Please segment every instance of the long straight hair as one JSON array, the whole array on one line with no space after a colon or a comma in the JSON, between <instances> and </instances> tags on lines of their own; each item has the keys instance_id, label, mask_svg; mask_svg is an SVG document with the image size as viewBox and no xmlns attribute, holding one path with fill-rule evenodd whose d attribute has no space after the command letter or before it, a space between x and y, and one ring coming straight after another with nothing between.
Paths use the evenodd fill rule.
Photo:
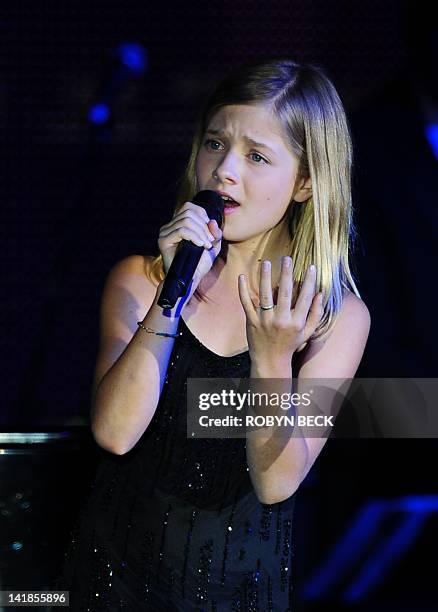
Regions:
<instances>
[{"instance_id":1,"label":"long straight hair","mask_svg":"<svg viewBox=\"0 0 438 612\"><path fill-rule=\"evenodd\" d=\"M316 339L330 330L342 305L344 290L350 290L360 297L350 270L349 258L355 236L352 214L351 189L352 152L351 137L343 105L332 83L318 66L298 63L290 59L276 58L249 63L236 69L221 81L208 99L197 121L190 156L180 183L175 212L197 193L196 160L203 141L204 134L213 116L222 108L229 105L244 104L268 106L283 129L284 136L299 161L299 165L296 185L310 177L313 195L303 203L291 201L287 212L290 243L290 253L293 263L294 285L300 287L309 266L313 263L317 268L316 291L324 291L324 315L312 338ZM164 277L162 258L160 254L152 261L149 271L150 279L160 282ZM194 296L205 300L199 286ZM265 248L259 260L271 257Z\"/></svg>"}]
</instances>

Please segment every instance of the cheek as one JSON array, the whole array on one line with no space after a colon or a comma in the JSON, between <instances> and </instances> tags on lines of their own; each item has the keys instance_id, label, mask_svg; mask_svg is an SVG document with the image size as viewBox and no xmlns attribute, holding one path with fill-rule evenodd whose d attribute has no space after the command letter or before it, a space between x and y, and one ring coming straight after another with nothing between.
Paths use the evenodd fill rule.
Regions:
<instances>
[{"instance_id":1,"label":"cheek","mask_svg":"<svg viewBox=\"0 0 438 612\"><path fill-rule=\"evenodd\" d=\"M293 193L293 185L289 177L285 178L281 177L277 182L272 185L272 192L268 196L271 201L267 203L271 205L273 211L284 214L290 205Z\"/></svg>"},{"instance_id":2,"label":"cheek","mask_svg":"<svg viewBox=\"0 0 438 612\"><path fill-rule=\"evenodd\" d=\"M268 213L277 215L285 211L289 204L292 193L283 189L279 188L278 183L273 183L269 185L265 184L262 188L265 192L261 200L261 207Z\"/></svg>"},{"instance_id":3,"label":"cheek","mask_svg":"<svg viewBox=\"0 0 438 612\"><path fill-rule=\"evenodd\" d=\"M284 177L277 177L270 177L269 181L266 180L261 182L257 187L258 193L263 194L263 201L273 209L283 208L287 206L292 198L293 188L291 185L289 180L285 180Z\"/></svg>"}]
</instances>

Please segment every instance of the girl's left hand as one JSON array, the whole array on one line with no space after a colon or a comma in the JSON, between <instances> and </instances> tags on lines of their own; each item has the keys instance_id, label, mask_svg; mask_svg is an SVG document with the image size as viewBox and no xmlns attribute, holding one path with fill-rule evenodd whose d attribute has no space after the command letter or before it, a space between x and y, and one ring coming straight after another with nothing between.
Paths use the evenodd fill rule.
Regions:
<instances>
[{"instance_id":1,"label":"girl's left hand","mask_svg":"<svg viewBox=\"0 0 438 612\"><path fill-rule=\"evenodd\" d=\"M239 296L246 315L246 327L250 356L252 361L273 366L290 364L294 353L311 337L322 318L324 312L323 305L323 293L315 294L316 270L314 266L309 268L294 307L291 309L293 292L293 269L291 257L285 256L282 260L277 302L272 309L262 309L274 304L272 292L271 271L271 263L268 259L262 262L260 276L259 301L261 307L255 308L250 296L246 276L239 274Z\"/></svg>"}]
</instances>

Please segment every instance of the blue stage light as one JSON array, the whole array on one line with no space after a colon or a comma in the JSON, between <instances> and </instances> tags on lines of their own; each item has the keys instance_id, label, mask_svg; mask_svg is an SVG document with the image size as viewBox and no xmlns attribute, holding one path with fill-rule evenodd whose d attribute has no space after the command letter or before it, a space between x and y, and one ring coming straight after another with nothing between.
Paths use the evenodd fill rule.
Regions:
<instances>
[{"instance_id":1,"label":"blue stage light","mask_svg":"<svg viewBox=\"0 0 438 612\"><path fill-rule=\"evenodd\" d=\"M134 43L124 43L118 46L118 51L120 59L125 66L135 73L142 74L145 70L147 63L147 57L145 49L141 45Z\"/></svg>"},{"instance_id":2,"label":"blue stage light","mask_svg":"<svg viewBox=\"0 0 438 612\"><path fill-rule=\"evenodd\" d=\"M427 513L438 512L438 496L434 495L428 496L429 495L419 496L409 496L399 499L397 506L401 511L413 513Z\"/></svg>"},{"instance_id":3,"label":"blue stage light","mask_svg":"<svg viewBox=\"0 0 438 612\"><path fill-rule=\"evenodd\" d=\"M426 128L426 135L436 158L437 158L438 161L438 123L433 123L435 124L429 124Z\"/></svg>"},{"instance_id":4,"label":"blue stage light","mask_svg":"<svg viewBox=\"0 0 438 612\"><path fill-rule=\"evenodd\" d=\"M107 104L101 103L97 103L90 108L88 116L88 119L92 122L99 125L106 123L108 121L110 114L110 110Z\"/></svg>"},{"instance_id":5,"label":"blue stage light","mask_svg":"<svg viewBox=\"0 0 438 612\"><path fill-rule=\"evenodd\" d=\"M413 514L406 514L394 530L392 534L381 541L377 547L365 562L360 570L358 575L352 583L346 590L343 595L342 600L351 604L364 598L372 588L381 583L389 573L392 566L400 560L418 536L427 518L427 513L420 514L417 513Z\"/></svg>"},{"instance_id":6,"label":"blue stage light","mask_svg":"<svg viewBox=\"0 0 438 612\"><path fill-rule=\"evenodd\" d=\"M362 565L356 576L350 580L350 585L345 589L342 599L345 603L352 603L361 600L386 577L394 563L398 561L415 542L430 515L438 512L438 496L413 495L398 498L369 500L359 509L357 515L338 540L330 553L304 585L301 595L306 600L321 600L328 596L335 586L348 577L354 567L362 561ZM378 537L378 533L386 519L396 514L402 516L390 533Z\"/></svg>"},{"instance_id":7,"label":"blue stage light","mask_svg":"<svg viewBox=\"0 0 438 612\"><path fill-rule=\"evenodd\" d=\"M335 584L350 570L354 563L358 562L363 555L372 539L376 534L380 525L381 518L386 512L388 503L384 500L373 500L364 504L345 532L337 541L327 559L319 567L310 579L308 579L302 590L302 595L305 600L315 600L326 597Z\"/></svg>"}]
</instances>

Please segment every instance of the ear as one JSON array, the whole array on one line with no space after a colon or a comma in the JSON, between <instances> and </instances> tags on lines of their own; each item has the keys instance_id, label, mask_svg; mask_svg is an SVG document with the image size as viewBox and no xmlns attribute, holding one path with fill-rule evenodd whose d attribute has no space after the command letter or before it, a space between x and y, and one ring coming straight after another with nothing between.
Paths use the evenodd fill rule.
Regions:
<instances>
[{"instance_id":1,"label":"ear","mask_svg":"<svg viewBox=\"0 0 438 612\"><path fill-rule=\"evenodd\" d=\"M310 177L307 179L303 179L300 185L294 194L292 200L298 202L303 203L311 197L312 193L312 186Z\"/></svg>"}]
</instances>

